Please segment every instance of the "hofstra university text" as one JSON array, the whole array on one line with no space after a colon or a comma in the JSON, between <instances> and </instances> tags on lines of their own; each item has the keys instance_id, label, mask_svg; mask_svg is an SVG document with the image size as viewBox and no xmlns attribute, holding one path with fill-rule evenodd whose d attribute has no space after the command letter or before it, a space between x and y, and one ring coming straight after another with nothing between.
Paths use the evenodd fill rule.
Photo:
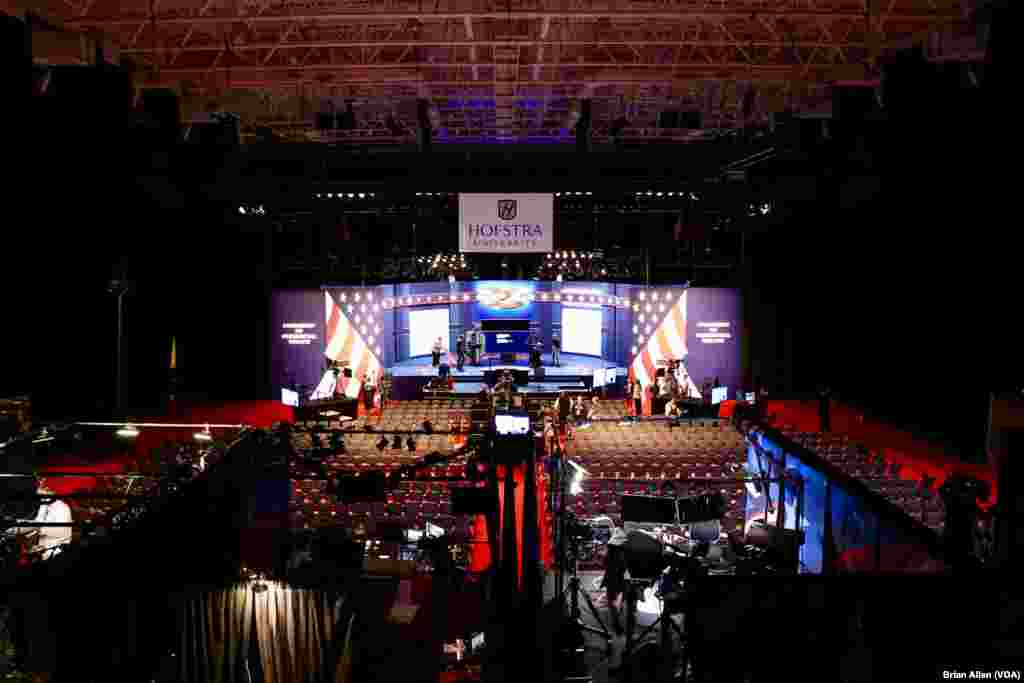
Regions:
<instances>
[{"instance_id":1,"label":"hofstra university text","mask_svg":"<svg viewBox=\"0 0 1024 683\"><path fill-rule=\"evenodd\" d=\"M467 224L467 229L471 237L478 238L496 237L507 238L541 238L543 234L543 226L538 224L488 224Z\"/></svg>"}]
</instances>

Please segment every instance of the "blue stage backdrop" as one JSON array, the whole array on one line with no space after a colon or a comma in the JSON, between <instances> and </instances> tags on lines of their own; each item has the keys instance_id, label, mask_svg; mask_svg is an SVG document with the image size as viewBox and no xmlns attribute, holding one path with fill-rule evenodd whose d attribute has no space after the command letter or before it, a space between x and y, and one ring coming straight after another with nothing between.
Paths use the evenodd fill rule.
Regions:
<instances>
[{"instance_id":1,"label":"blue stage backdrop","mask_svg":"<svg viewBox=\"0 0 1024 683\"><path fill-rule=\"evenodd\" d=\"M459 335L486 319L529 319L531 332L542 342L544 354L550 354L552 337L558 336L565 352L599 356L609 364L632 367L654 376L659 360L684 356L692 380L699 386L716 378L730 389L730 398L736 397L743 378L740 353L741 303L738 291L726 289L686 289L681 286L650 287L598 282L504 281L443 281L366 287L326 286L319 290L285 290L274 292L271 304L273 332L271 357L275 399L280 397L280 388L290 383L313 387L320 381L327 342L325 294L348 319L348 329L358 331L362 345L374 353L383 369L424 354L426 340L442 336L442 346L451 351Z\"/></svg>"},{"instance_id":2,"label":"blue stage backdrop","mask_svg":"<svg viewBox=\"0 0 1024 683\"><path fill-rule=\"evenodd\" d=\"M721 385L728 388L728 399L736 399L744 387L744 371L741 358L742 308L741 293L736 289L706 288L687 289L677 286L638 287L631 297L630 344L631 368L635 377L644 385L653 384L658 368L667 360L685 359L686 370L695 387L703 394L704 385L713 383L717 378Z\"/></svg>"},{"instance_id":3,"label":"blue stage backdrop","mask_svg":"<svg viewBox=\"0 0 1024 683\"><path fill-rule=\"evenodd\" d=\"M271 381L275 400L281 400L281 388L292 385L314 387L319 382L324 366L324 347L325 307L322 293L318 290L276 290L272 295L270 316L271 322L270 359L271 365Z\"/></svg>"}]
</instances>

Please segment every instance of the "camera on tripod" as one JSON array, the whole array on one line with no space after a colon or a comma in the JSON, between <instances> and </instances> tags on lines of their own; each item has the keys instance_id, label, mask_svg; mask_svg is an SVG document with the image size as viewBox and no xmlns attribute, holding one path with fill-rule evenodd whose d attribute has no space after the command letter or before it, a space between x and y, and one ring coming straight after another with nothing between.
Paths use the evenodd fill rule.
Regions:
<instances>
[{"instance_id":1,"label":"camera on tripod","mask_svg":"<svg viewBox=\"0 0 1024 683\"><path fill-rule=\"evenodd\" d=\"M595 537L595 532L593 527L579 520L576 516L571 513L566 513L566 531L567 537L575 543L584 543L593 541Z\"/></svg>"}]
</instances>

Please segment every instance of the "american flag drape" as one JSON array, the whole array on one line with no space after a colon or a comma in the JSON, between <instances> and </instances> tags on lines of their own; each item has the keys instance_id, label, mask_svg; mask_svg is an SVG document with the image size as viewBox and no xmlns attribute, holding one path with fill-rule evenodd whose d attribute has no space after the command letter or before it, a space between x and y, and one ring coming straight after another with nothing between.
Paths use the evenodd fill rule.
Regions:
<instances>
[{"instance_id":1,"label":"american flag drape","mask_svg":"<svg viewBox=\"0 0 1024 683\"><path fill-rule=\"evenodd\" d=\"M675 304L671 306L660 323L649 338L645 339L632 363L631 369L635 379L645 387L655 383L659 360L682 359L687 355L687 326L686 307L687 293L684 291ZM700 392L688 374L684 372L684 377L689 386L690 397L701 398Z\"/></svg>"},{"instance_id":2,"label":"american flag drape","mask_svg":"<svg viewBox=\"0 0 1024 683\"><path fill-rule=\"evenodd\" d=\"M353 398L357 398L362 387L362 378L369 373L375 378L380 378L381 363L359 332L332 297L330 293L325 291L325 309L326 321L325 340L326 344L324 353L327 358L340 363L352 371L352 377L346 377L341 372L336 380L332 371L326 372L311 399L332 398L337 393Z\"/></svg>"}]
</instances>

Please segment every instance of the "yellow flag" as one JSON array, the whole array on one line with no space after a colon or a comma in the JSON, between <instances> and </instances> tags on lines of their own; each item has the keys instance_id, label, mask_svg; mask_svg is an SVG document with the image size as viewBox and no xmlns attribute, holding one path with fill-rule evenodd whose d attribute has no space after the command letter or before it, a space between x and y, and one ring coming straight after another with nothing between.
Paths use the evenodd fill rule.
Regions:
<instances>
[{"instance_id":1,"label":"yellow flag","mask_svg":"<svg viewBox=\"0 0 1024 683\"><path fill-rule=\"evenodd\" d=\"M175 371L176 367L176 339L172 336L172 346L170 360L170 369Z\"/></svg>"}]
</instances>

